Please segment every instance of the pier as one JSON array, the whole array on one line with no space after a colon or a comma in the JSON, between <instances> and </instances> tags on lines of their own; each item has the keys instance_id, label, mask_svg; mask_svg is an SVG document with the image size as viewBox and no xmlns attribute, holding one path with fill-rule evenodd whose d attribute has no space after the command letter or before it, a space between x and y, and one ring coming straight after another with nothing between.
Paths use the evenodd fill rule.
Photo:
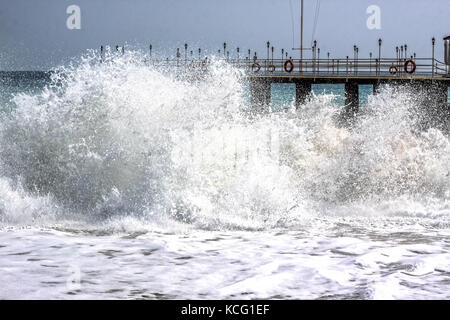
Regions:
<instances>
[{"instance_id":1,"label":"pier","mask_svg":"<svg viewBox=\"0 0 450 320\"><path fill-rule=\"evenodd\" d=\"M295 84L296 91L295 98L295 103L298 108L307 101L311 95L312 84L343 84L345 88L345 107L344 114L348 116L356 115L359 110L359 85L372 85L373 94L379 93L381 86L386 84L411 86L420 93L425 93L427 105L437 105L440 110L450 115L450 108L448 102L448 89L450 85L450 35L444 39L444 62L435 58L435 38L431 39L431 48L432 56L428 58L417 57L415 52L409 57L407 53L408 45L403 45L394 49L396 57L382 57L381 53L382 39L378 39L378 55L375 59L371 52L368 58L359 58L359 47L355 45L353 49L353 57L332 58L328 51L325 59L320 57L320 49L315 40L312 48L299 48L300 52L304 50L312 50L311 58L303 58L303 54L297 59L292 58L285 49L281 49L281 57L274 59L274 46L267 42L267 56L262 59L258 57L256 52L251 57L252 50L248 49L247 56L241 57L240 47L236 48L236 54L232 58L227 48L227 43L223 42L223 52L220 48L214 58L221 60L234 67L244 71L250 85L251 103L254 110L260 111L269 110L271 98L271 84L276 83L288 83ZM195 54L186 43L184 47L184 58L178 47L174 58L152 59L152 45L149 46L150 53L149 59L144 62L148 65L171 68L172 70L192 72L197 74L207 72L210 62L207 56L202 56L201 48ZM116 51L124 54L124 48L116 45ZM102 61L104 47L101 46L100 53Z\"/></svg>"},{"instance_id":2,"label":"pier","mask_svg":"<svg viewBox=\"0 0 450 320\"><path fill-rule=\"evenodd\" d=\"M373 89L373 94L377 94L381 86L386 84L397 85L409 85L427 90L427 94L433 97L435 101L443 105L447 104L450 83L449 66L444 63L432 58L416 58L412 57L408 59L394 59L390 58L374 59L321 59L255 60L251 62L245 61L244 65L250 85L251 99L253 107L261 110L268 109L270 102L271 83L290 83L295 84L296 92L295 100L297 108L305 103L310 96L313 84L343 84L345 88L345 101L346 113L350 115L357 113L359 109L359 85L371 85ZM242 61L230 61L230 63L242 67Z\"/></svg>"},{"instance_id":3,"label":"pier","mask_svg":"<svg viewBox=\"0 0 450 320\"><path fill-rule=\"evenodd\" d=\"M356 53L354 58L331 58L329 54L327 58L319 58L320 48L313 47L312 58L306 59L296 59L285 57L276 59L269 56L269 41L268 43L267 58L261 59L256 56L256 51L252 59L249 50L247 57L239 58L239 48L236 49L237 57L231 58L224 42L224 49L225 55L221 56L220 49L215 59L222 60L233 67L243 70L250 85L251 103L254 110L260 111L269 110L271 98L271 84L276 83L288 83L295 84L295 103L298 108L310 98L313 84L343 84L345 88L345 114L351 116L356 114L359 109L359 85L372 85L373 95L378 93L383 84L413 86L416 90L425 91L428 98L427 102L433 101L443 107L450 115L450 109L448 105L448 89L450 85L450 36L444 40L445 50L445 61L439 61L434 56L435 39L432 39L433 58L420 58L414 55L407 57L403 49L398 51L397 57L391 58L373 58L371 54L370 58L358 58ZM192 50L188 56L188 47L186 44L183 58L178 48L175 58L151 59L151 52L146 64L161 67L166 67L174 70L198 73L207 72L211 60L201 56L201 50L197 51L199 56L195 57Z\"/></svg>"},{"instance_id":4,"label":"pier","mask_svg":"<svg viewBox=\"0 0 450 320\"><path fill-rule=\"evenodd\" d=\"M251 103L254 110L260 111L269 110L271 99L271 84L276 83L291 83L296 85L295 103L298 108L308 100L311 94L313 84L345 84L345 104L344 115L350 117L356 115L359 110L359 85L372 85L373 95L379 92L381 86L385 84L396 85L409 85L424 96L428 107L435 105L439 112L444 111L446 115L450 115L450 108L448 102L448 89L450 85L450 36L444 38L444 62L435 58L435 50L436 38L431 38L431 57L424 58L418 57L407 44L397 46L388 51L394 56L382 55L382 38L378 39L375 54L369 52L369 57L359 58L360 48L355 44L353 48L353 55L342 57L332 57L331 53L321 53L317 40L312 41L311 48L304 48L303 43L303 34L304 0L300 0L300 47L291 49L299 51L299 60L288 55L288 51L283 48L278 59L274 58L275 48L268 40L266 44L267 54L264 58L258 57L257 52L250 49L243 54L238 46L232 54L235 58L230 58L230 49L225 41L222 48L218 49L216 57L224 60L236 68L244 69L250 85ZM178 47L175 58L162 60L152 60L152 44L149 45L149 59L146 63L178 69L183 68L189 71L207 71L209 61L207 57L202 57L202 49L198 47L198 54L185 43L183 54ZM304 58L304 51L310 51L312 58ZM103 46L101 46L101 56L103 56ZM115 50L120 52L118 45ZM122 46L122 55L124 51Z\"/></svg>"}]
</instances>

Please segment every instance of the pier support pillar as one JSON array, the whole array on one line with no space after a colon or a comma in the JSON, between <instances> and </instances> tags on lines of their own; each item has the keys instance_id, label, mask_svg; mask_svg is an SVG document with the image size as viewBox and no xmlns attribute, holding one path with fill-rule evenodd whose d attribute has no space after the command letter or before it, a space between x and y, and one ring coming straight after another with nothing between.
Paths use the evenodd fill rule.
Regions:
<instances>
[{"instance_id":1,"label":"pier support pillar","mask_svg":"<svg viewBox=\"0 0 450 320\"><path fill-rule=\"evenodd\" d=\"M430 85L426 87L425 94L425 102L424 106L429 114L429 126L431 126L446 130L449 130L450 122L450 107L448 103L448 86L447 82L443 81L432 81Z\"/></svg>"},{"instance_id":2,"label":"pier support pillar","mask_svg":"<svg viewBox=\"0 0 450 320\"><path fill-rule=\"evenodd\" d=\"M345 103L346 109L345 111L346 115L351 117L355 115L358 111L359 107L359 87L357 82L353 81L349 81L345 83Z\"/></svg>"},{"instance_id":3,"label":"pier support pillar","mask_svg":"<svg viewBox=\"0 0 450 320\"><path fill-rule=\"evenodd\" d=\"M420 127L421 130L426 130L430 128L437 128L446 132L450 132L450 108L448 102L448 84L444 81L419 80L410 83L409 85L416 99L415 104L415 114L417 118L416 124Z\"/></svg>"},{"instance_id":4,"label":"pier support pillar","mask_svg":"<svg viewBox=\"0 0 450 320\"><path fill-rule=\"evenodd\" d=\"M308 81L301 81L303 82L299 82L295 83L296 89L295 104L297 109L303 104L304 104L309 96L310 96L312 88L312 83Z\"/></svg>"},{"instance_id":5,"label":"pier support pillar","mask_svg":"<svg viewBox=\"0 0 450 320\"><path fill-rule=\"evenodd\" d=\"M266 82L264 86L263 95L264 93L264 109L267 110L270 108L271 102L271 82Z\"/></svg>"},{"instance_id":6,"label":"pier support pillar","mask_svg":"<svg viewBox=\"0 0 450 320\"><path fill-rule=\"evenodd\" d=\"M266 110L267 111L270 105L271 99L271 82L264 80L251 81L250 86L251 103L253 111L262 111Z\"/></svg>"},{"instance_id":7,"label":"pier support pillar","mask_svg":"<svg viewBox=\"0 0 450 320\"><path fill-rule=\"evenodd\" d=\"M381 83L380 81L377 81L373 83L373 95L376 95L380 93L380 89Z\"/></svg>"},{"instance_id":8,"label":"pier support pillar","mask_svg":"<svg viewBox=\"0 0 450 320\"><path fill-rule=\"evenodd\" d=\"M447 82L441 81L439 82L435 82L432 86L433 94L436 100L437 104L444 108L445 109L447 109L448 97L448 90L449 86L448 86Z\"/></svg>"}]
</instances>

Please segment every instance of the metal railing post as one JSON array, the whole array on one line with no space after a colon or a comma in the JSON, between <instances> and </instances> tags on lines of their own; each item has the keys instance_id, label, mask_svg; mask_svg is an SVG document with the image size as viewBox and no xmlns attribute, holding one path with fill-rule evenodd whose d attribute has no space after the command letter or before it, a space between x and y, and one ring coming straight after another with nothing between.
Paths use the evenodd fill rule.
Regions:
<instances>
[{"instance_id":1,"label":"metal railing post","mask_svg":"<svg viewBox=\"0 0 450 320\"><path fill-rule=\"evenodd\" d=\"M348 77L349 67L349 58L347 55L346 60L346 74Z\"/></svg>"},{"instance_id":2,"label":"metal railing post","mask_svg":"<svg viewBox=\"0 0 450 320\"><path fill-rule=\"evenodd\" d=\"M381 37L378 41L379 49L378 64L377 62L378 68L378 76L381 72L381 49L382 41Z\"/></svg>"},{"instance_id":3,"label":"metal railing post","mask_svg":"<svg viewBox=\"0 0 450 320\"><path fill-rule=\"evenodd\" d=\"M435 70L434 65L434 60L435 62L434 56L435 40L434 36L432 39L432 77L434 80L434 74Z\"/></svg>"},{"instance_id":4,"label":"metal railing post","mask_svg":"<svg viewBox=\"0 0 450 320\"><path fill-rule=\"evenodd\" d=\"M377 59L375 59L376 71L376 75L379 76L379 60Z\"/></svg>"},{"instance_id":5,"label":"metal railing post","mask_svg":"<svg viewBox=\"0 0 450 320\"><path fill-rule=\"evenodd\" d=\"M318 50L318 54L317 59L318 63L317 61L317 73L320 77L320 48L316 49Z\"/></svg>"},{"instance_id":6,"label":"metal railing post","mask_svg":"<svg viewBox=\"0 0 450 320\"><path fill-rule=\"evenodd\" d=\"M327 56L327 71L329 74L330 70L330 54L328 51Z\"/></svg>"}]
</instances>

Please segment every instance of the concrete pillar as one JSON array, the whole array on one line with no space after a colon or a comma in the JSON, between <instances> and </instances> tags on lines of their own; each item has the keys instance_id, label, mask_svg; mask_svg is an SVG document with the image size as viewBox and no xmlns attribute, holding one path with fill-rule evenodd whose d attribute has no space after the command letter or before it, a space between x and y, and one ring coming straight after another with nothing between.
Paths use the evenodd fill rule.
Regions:
<instances>
[{"instance_id":1,"label":"concrete pillar","mask_svg":"<svg viewBox=\"0 0 450 320\"><path fill-rule=\"evenodd\" d=\"M381 83L380 81L377 81L373 83L373 94L376 95L380 93L380 89Z\"/></svg>"},{"instance_id":2,"label":"concrete pillar","mask_svg":"<svg viewBox=\"0 0 450 320\"><path fill-rule=\"evenodd\" d=\"M419 118L418 124L420 125L421 129L425 130L429 128L437 128L446 131L450 130L450 108L448 102L448 84L443 81L438 81L419 81L411 85L418 99L418 102L420 106L416 113Z\"/></svg>"},{"instance_id":3,"label":"concrete pillar","mask_svg":"<svg viewBox=\"0 0 450 320\"><path fill-rule=\"evenodd\" d=\"M359 106L359 87L357 82L353 81L349 81L345 83L345 104L346 108L345 113L349 116L353 116L358 112Z\"/></svg>"},{"instance_id":4,"label":"concrete pillar","mask_svg":"<svg viewBox=\"0 0 450 320\"><path fill-rule=\"evenodd\" d=\"M441 81L433 81L429 82L419 83L422 90L418 90L422 95L425 103L429 109L431 107L436 109L437 111L443 108L445 109L447 107L448 91L448 83Z\"/></svg>"},{"instance_id":5,"label":"concrete pillar","mask_svg":"<svg viewBox=\"0 0 450 320\"><path fill-rule=\"evenodd\" d=\"M428 99L428 108L430 108L434 114L434 121L431 121L434 126L438 128L445 129L449 129L450 121L450 108L448 102L448 86L447 82L441 81L436 81L431 84L428 90L428 97L431 99Z\"/></svg>"},{"instance_id":6,"label":"concrete pillar","mask_svg":"<svg viewBox=\"0 0 450 320\"><path fill-rule=\"evenodd\" d=\"M255 80L250 82L250 87L251 103L253 111L263 111L268 109L270 105L271 97L271 83L266 80Z\"/></svg>"},{"instance_id":7,"label":"concrete pillar","mask_svg":"<svg viewBox=\"0 0 450 320\"><path fill-rule=\"evenodd\" d=\"M445 108L447 107L448 99L448 86L449 88L448 82L440 81L439 82L435 82L432 86L433 93L436 98L437 103Z\"/></svg>"},{"instance_id":8,"label":"concrete pillar","mask_svg":"<svg viewBox=\"0 0 450 320\"><path fill-rule=\"evenodd\" d=\"M303 82L299 82L295 83L296 89L296 97L295 101L296 107L297 108L306 102L307 98L310 96L312 88L312 83L308 81L301 81Z\"/></svg>"},{"instance_id":9,"label":"concrete pillar","mask_svg":"<svg viewBox=\"0 0 450 320\"><path fill-rule=\"evenodd\" d=\"M270 82L266 82L264 85L263 93L264 95L264 110L268 110L271 104L271 84Z\"/></svg>"}]
</instances>

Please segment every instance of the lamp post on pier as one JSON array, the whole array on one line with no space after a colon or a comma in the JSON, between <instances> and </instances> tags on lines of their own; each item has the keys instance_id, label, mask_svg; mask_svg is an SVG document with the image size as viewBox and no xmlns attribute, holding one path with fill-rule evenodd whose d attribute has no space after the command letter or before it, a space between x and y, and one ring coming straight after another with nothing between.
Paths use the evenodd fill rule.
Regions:
<instances>
[{"instance_id":1,"label":"lamp post on pier","mask_svg":"<svg viewBox=\"0 0 450 320\"><path fill-rule=\"evenodd\" d=\"M330 52L327 52L327 71L329 74L330 60Z\"/></svg>"},{"instance_id":2,"label":"lamp post on pier","mask_svg":"<svg viewBox=\"0 0 450 320\"><path fill-rule=\"evenodd\" d=\"M434 78L434 70L435 72L434 65L435 61L434 57L435 55L434 53L435 49L434 51L435 47L435 39L433 36L432 41L432 78Z\"/></svg>"},{"instance_id":3,"label":"lamp post on pier","mask_svg":"<svg viewBox=\"0 0 450 320\"><path fill-rule=\"evenodd\" d=\"M315 75L316 61L316 54L317 42L318 41L314 40L313 45L312 52L313 50L312 54L313 62L313 72Z\"/></svg>"},{"instance_id":4,"label":"lamp post on pier","mask_svg":"<svg viewBox=\"0 0 450 320\"><path fill-rule=\"evenodd\" d=\"M320 71L320 48L317 49L318 54L317 59L318 60L317 67L317 71L319 75Z\"/></svg>"},{"instance_id":5,"label":"lamp post on pier","mask_svg":"<svg viewBox=\"0 0 450 320\"><path fill-rule=\"evenodd\" d=\"M274 54L274 46L272 46L271 49L272 56L271 57L271 63L273 66Z\"/></svg>"},{"instance_id":6,"label":"lamp post on pier","mask_svg":"<svg viewBox=\"0 0 450 320\"><path fill-rule=\"evenodd\" d=\"M300 47L300 67L299 65L300 71L300 75L303 75L303 12L304 2L305 1L301 0L301 29L300 34L301 32Z\"/></svg>"},{"instance_id":7,"label":"lamp post on pier","mask_svg":"<svg viewBox=\"0 0 450 320\"><path fill-rule=\"evenodd\" d=\"M404 61L406 60L406 55L404 51L404 47L402 44L401 49L401 58L399 72L401 75L403 72L401 66L403 63L404 65Z\"/></svg>"},{"instance_id":8,"label":"lamp post on pier","mask_svg":"<svg viewBox=\"0 0 450 320\"><path fill-rule=\"evenodd\" d=\"M349 69L349 56L346 56L346 74L348 77Z\"/></svg>"},{"instance_id":9,"label":"lamp post on pier","mask_svg":"<svg viewBox=\"0 0 450 320\"><path fill-rule=\"evenodd\" d=\"M400 65L400 59L399 52L399 48L397 45L396 50L397 65L398 68Z\"/></svg>"}]
</instances>

